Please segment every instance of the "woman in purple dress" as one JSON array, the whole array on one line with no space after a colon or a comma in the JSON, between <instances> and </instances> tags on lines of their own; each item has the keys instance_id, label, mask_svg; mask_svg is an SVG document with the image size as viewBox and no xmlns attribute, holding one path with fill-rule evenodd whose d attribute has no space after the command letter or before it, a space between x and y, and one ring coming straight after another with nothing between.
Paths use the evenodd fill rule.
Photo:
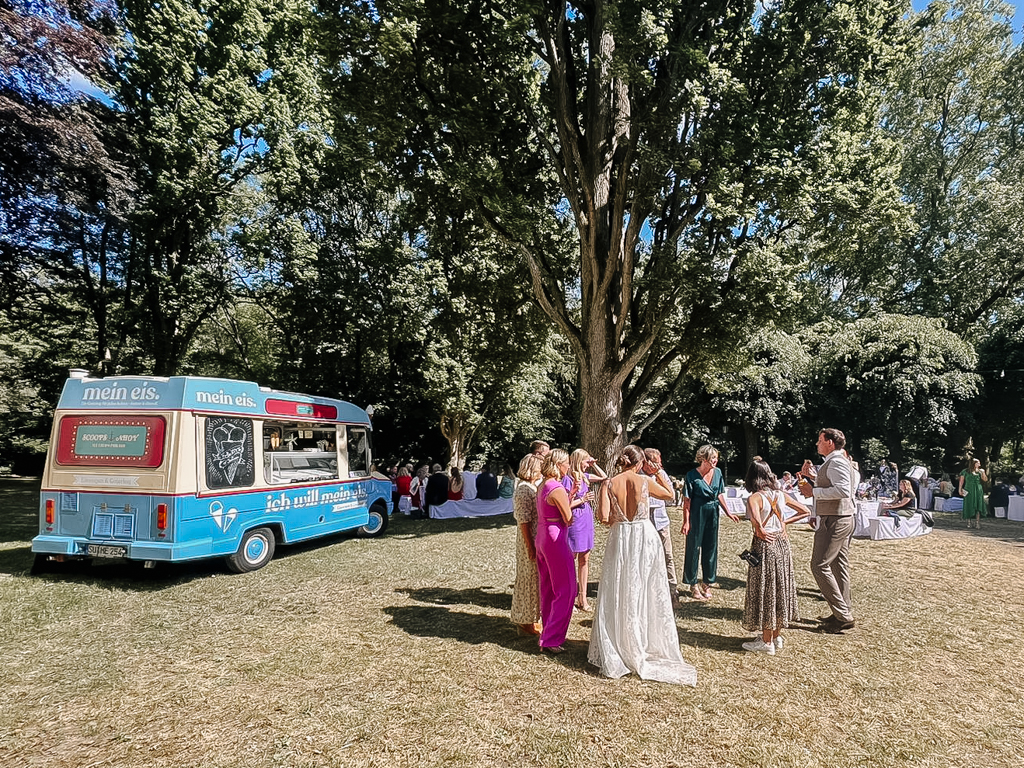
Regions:
<instances>
[{"instance_id":1,"label":"woman in purple dress","mask_svg":"<svg viewBox=\"0 0 1024 768\"><path fill-rule=\"evenodd\" d=\"M591 611L587 595L587 589L589 574L589 554L593 547L595 526L592 505L594 495L590 487L590 483L606 479L606 475L596 463L595 459L582 449L576 449L569 458L569 469L561 482L567 493L573 513L573 519L567 531L569 546L576 559L577 571L578 596L575 605L577 609L587 612Z\"/></svg>"}]
</instances>

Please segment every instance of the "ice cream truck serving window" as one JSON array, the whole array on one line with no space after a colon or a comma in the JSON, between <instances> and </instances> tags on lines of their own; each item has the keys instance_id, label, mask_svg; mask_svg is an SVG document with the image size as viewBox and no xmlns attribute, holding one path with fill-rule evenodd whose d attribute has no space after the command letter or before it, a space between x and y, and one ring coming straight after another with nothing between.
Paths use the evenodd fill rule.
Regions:
<instances>
[{"instance_id":1,"label":"ice cream truck serving window","mask_svg":"<svg viewBox=\"0 0 1024 768\"><path fill-rule=\"evenodd\" d=\"M371 537L385 532L391 511L391 482L370 472L372 458L371 425L368 412L346 401L271 390L251 382L193 377L110 377L94 379L80 373L67 381L56 411L40 499L40 530L32 545L39 569L55 562L92 558L121 558L155 563L223 556L231 569L241 572L263 567L272 557L276 546L347 530Z\"/></svg>"}]
</instances>

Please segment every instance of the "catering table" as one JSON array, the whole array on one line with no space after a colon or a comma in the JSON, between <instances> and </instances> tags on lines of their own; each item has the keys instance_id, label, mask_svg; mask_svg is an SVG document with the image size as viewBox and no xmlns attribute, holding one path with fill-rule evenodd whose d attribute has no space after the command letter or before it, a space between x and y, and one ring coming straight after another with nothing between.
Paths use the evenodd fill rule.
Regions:
<instances>
[{"instance_id":1,"label":"catering table","mask_svg":"<svg viewBox=\"0 0 1024 768\"><path fill-rule=\"evenodd\" d=\"M857 502L857 507L855 515L855 526L853 537L858 538L871 538L871 521L877 519L879 510L882 502L874 500L862 500Z\"/></svg>"},{"instance_id":2,"label":"catering table","mask_svg":"<svg viewBox=\"0 0 1024 768\"><path fill-rule=\"evenodd\" d=\"M441 519L491 516L511 513L513 509L512 498L500 498L493 500L481 500L476 497L476 479L479 473L466 471L462 475L464 482L463 499L456 501L449 501L439 505L431 505L430 510L430 519Z\"/></svg>"},{"instance_id":3,"label":"catering table","mask_svg":"<svg viewBox=\"0 0 1024 768\"><path fill-rule=\"evenodd\" d=\"M1019 495L1009 496L1009 501L1007 509L1007 519L1020 522L1024 522L1024 496Z\"/></svg>"},{"instance_id":4,"label":"catering table","mask_svg":"<svg viewBox=\"0 0 1024 768\"><path fill-rule=\"evenodd\" d=\"M748 519L747 504L750 494L744 490L740 490L735 493L728 493L734 489L727 489L726 505L730 512L742 519ZM794 492L787 494L813 511L813 499L807 499ZM799 513L787 505L783 511L784 515L787 520Z\"/></svg>"}]
</instances>

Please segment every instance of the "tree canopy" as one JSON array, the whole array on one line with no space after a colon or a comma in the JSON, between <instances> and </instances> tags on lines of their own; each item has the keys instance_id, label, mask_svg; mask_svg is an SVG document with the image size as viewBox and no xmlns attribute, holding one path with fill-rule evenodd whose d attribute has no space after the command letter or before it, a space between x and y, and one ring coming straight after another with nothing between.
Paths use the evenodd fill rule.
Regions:
<instances>
[{"instance_id":1,"label":"tree canopy","mask_svg":"<svg viewBox=\"0 0 1024 768\"><path fill-rule=\"evenodd\" d=\"M379 448L393 458L514 459L534 436L583 447L609 460L632 438L660 444L669 461L688 462L697 441L721 441L788 462L823 422L846 428L854 444L882 440L892 455L939 463L963 453L963 444L1007 466L1024 461L1017 422L995 416L1024 389L1015 371L1024 278L1013 232L1021 217L1022 54L1004 3L982 0L935 3L919 14L892 0L506 2L437 0L304 4L288 0L233 0L220 4L0 0L0 138L9 150L0 157L0 365L12 381L0 390L0 416L13 434L0 443L0 465L39 451L45 441L46 413L70 364L105 372L228 375L374 405Z\"/></svg>"}]
</instances>

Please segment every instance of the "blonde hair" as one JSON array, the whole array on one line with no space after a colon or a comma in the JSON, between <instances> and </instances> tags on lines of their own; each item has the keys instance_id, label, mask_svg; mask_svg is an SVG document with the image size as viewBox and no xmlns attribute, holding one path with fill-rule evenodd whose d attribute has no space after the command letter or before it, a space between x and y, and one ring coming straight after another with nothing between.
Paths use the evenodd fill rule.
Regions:
<instances>
[{"instance_id":1,"label":"blonde hair","mask_svg":"<svg viewBox=\"0 0 1024 768\"><path fill-rule=\"evenodd\" d=\"M703 463L705 460L710 461L712 457L719 457L719 452L714 446L707 444L700 447L696 452L695 461L699 464Z\"/></svg>"},{"instance_id":2,"label":"blonde hair","mask_svg":"<svg viewBox=\"0 0 1024 768\"><path fill-rule=\"evenodd\" d=\"M564 449L553 449L544 457L541 469L541 473L544 478L552 478L557 479L561 477L561 473L558 467L558 464L568 461L569 455Z\"/></svg>"},{"instance_id":3,"label":"blonde hair","mask_svg":"<svg viewBox=\"0 0 1024 768\"><path fill-rule=\"evenodd\" d=\"M519 465L517 476L525 482L536 482L541 476L541 468L543 461L539 455L531 453L523 457Z\"/></svg>"},{"instance_id":4,"label":"blonde hair","mask_svg":"<svg viewBox=\"0 0 1024 768\"><path fill-rule=\"evenodd\" d=\"M573 451L569 458L569 470L567 474L571 477L576 487L581 487L584 481L584 463L591 458L590 454L585 450L580 448Z\"/></svg>"}]
</instances>

